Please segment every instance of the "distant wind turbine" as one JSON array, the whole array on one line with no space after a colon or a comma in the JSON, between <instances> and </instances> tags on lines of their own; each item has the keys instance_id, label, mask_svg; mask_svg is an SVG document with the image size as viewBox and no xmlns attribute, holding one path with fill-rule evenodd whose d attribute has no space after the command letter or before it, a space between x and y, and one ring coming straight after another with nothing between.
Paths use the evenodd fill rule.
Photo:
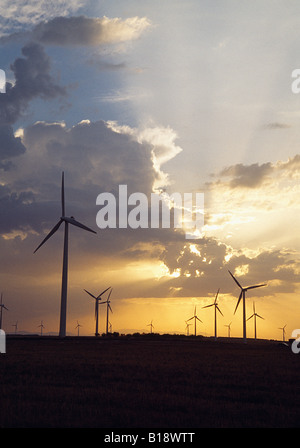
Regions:
<instances>
[{"instance_id":1,"label":"distant wind turbine","mask_svg":"<svg viewBox=\"0 0 300 448\"><path fill-rule=\"evenodd\" d=\"M80 228L93 233L97 233L95 231L75 220L73 216L69 217L65 217L65 204L64 181L64 171L62 175L61 198L62 214L58 222L48 234L41 243L35 250L34 253L58 230L62 223L64 223L64 237L63 260L62 276L61 299L60 324L59 335L61 337L66 337L66 322L67 300L68 269L68 240L69 224L73 225Z\"/></svg>"},{"instance_id":2,"label":"distant wind turbine","mask_svg":"<svg viewBox=\"0 0 300 448\"><path fill-rule=\"evenodd\" d=\"M234 315L236 311L241 300L242 297L243 299L243 338L245 343L246 341L246 310L245 297L245 293L250 289L258 288L259 287L266 286L266 284L262 284L250 286L245 287L245 288L241 286L241 285L238 281L230 271L228 271L231 276L241 290L241 292L234 312Z\"/></svg>"},{"instance_id":3,"label":"distant wind turbine","mask_svg":"<svg viewBox=\"0 0 300 448\"><path fill-rule=\"evenodd\" d=\"M40 325L37 326L41 328L41 337L43 333L43 328L45 328L43 324L43 322L42 320Z\"/></svg>"},{"instance_id":4,"label":"distant wind turbine","mask_svg":"<svg viewBox=\"0 0 300 448\"><path fill-rule=\"evenodd\" d=\"M196 305L194 311L194 316L188 319L187 322L193 319L194 319L194 334L196 337L196 322L197 320L202 323L204 323L197 317L196 312Z\"/></svg>"},{"instance_id":5,"label":"distant wind turbine","mask_svg":"<svg viewBox=\"0 0 300 448\"><path fill-rule=\"evenodd\" d=\"M247 320L247 321L251 319L253 316L254 318L254 335L255 339L257 338L256 321L256 317L260 317L259 318L264 320L264 318L255 312L255 304L253 301L253 313Z\"/></svg>"},{"instance_id":6,"label":"distant wind turbine","mask_svg":"<svg viewBox=\"0 0 300 448\"><path fill-rule=\"evenodd\" d=\"M78 329L78 337L79 335L79 329L82 325L79 324L78 319L77 322L77 327L76 325L75 329Z\"/></svg>"},{"instance_id":7,"label":"distant wind turbine","mask_svg":"<svg viewBox=\"0 0 300 448\"><path fill-rule=\"evenodd\" d=\"M215 335L215 339L217 339L217 310L219 311L222 316L223 316L223 314L219 308L218 306L217 299L219 292L220 289L218 289L218 290L215 297L214 303L211 304L203 307L201 308L206 308L214 306L214 317Z\"/></svg>"},{"instance_id":8,"label":"distant wind turbine","mask_svg":"<svg viewBox=\"0 0 300 448\"><path fill-rule=\"evenodd\" d=\"M226 326L228 329L228 336L230 339L231 329L231 323L233 322L231 322L227 325L223 325Z\"/></svg>"},{"instance_id":9,"label":"distant wind turbine","mask_svg":"<svg viewBox=\"0 0 300 448\"><path fill-rule=\"evenodd\" d=\"M8 311L7 307L3 304L3 293L1 293L1 297L0 310L0 329L2 329L2 323L3 309L7 310Z\"/></svg>"},{"instance_id":10,"label":"distant wind turbine","mask_svg":"<svg viewBox=\"0 0 300 448\"><path fill-rule=\"evenodd\" d=\"M279 327L280 330L282 330L283 336L283 342L285 342L285 329L286 325L283 326L285 327Z\"/></svg>"},{"instance_id":11,"label":"distant wind turbine","mask_svg":"<svg viewBox=\"0 0 300 448\"><path fill-rule=\"evenodd\" d=\"M98 328L99 316L99 300L101 300L101 296L112 287L108 287L108 288L101 292L97 297L85 289L84 290L85 292L95 299L95 312L96 324L95 335L98 336L99 336ZM105 303L107 302L103 302L101 303Z\"/></svg>"},{"instance_id":12,"label":"distant wind turbine","mask_svg":"<svg viewBox=\"0 0 300 448\"><path fill-rule=\"evenodd\" d=\"M189 326L193 324L186 323L188 322L186 321L185 320L186 326L187 336L189 336Z\"/></svg>"},{"instance_id":13,"label":"distant wind turbine","mask_svg":"<svg viewBox=\"0 0 300 448\"><path fill-rule=\"evenodd\" d=\"M150 326L150 332L152 335L152 329L154 328L153 323L152 325L153 320L151 320L151 323L146 326Z\"/></svg>"},{"instance_id":14,"label":"distant wind turbine","mask_svg":"<svg viewBox=\"0 0 300 448\"><path fill-rule=\"evenodd\" d=\"M18 325L18 321L16 321L16 323L11 325L14 327L15 327L15 335L17 333Z\"/></svg>"}]
</instances>

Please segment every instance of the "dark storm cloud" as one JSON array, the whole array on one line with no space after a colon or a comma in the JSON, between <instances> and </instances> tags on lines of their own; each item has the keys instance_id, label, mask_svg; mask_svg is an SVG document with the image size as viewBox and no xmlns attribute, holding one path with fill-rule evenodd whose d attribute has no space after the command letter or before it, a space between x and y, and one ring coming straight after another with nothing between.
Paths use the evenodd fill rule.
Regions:
<instances>
[{"instance_id":1,"label":"dark storm cloud","mask_svg":"<svg viewBox=\"0 0 300 448\"><path fill-rule=\"evenodd\" d=\"M6 83L6 93L0 96L0 119L2 124L11 125L17 121L27 109L29 102L33 99L38 97L46 100L58 97L66 94L66 90L55 82L50 73L50 60L41 45L37 43L29 43L22 48L22 53L24 57L18 57L10 67L15 77L15 82L13 86L11 83Z\"/></svg>"},{"instance_id":2,"label":"dark storm cloud","mask_svg":"<svg viewBox=\"0 0 300 448\"><path fill-rule=\"evenodd\" d=\"M20 137L15 137L12 126L7 125L2 125L0 128L0 168L6 169L10 169L12 165L11 162L8 162L8 159L18 156L24 153L26 149L22 142Z\"/></svg>"}]
</instances>

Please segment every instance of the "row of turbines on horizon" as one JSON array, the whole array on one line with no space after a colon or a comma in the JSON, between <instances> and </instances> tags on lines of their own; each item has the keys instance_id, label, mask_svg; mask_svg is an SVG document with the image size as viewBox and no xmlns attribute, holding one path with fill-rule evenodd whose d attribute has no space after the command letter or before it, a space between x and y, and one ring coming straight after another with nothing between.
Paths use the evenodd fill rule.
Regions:
<instances>
[{"instance_id":1,"label":"row of turbines on horizon","mask_svg":"<svg viewBox=\"0 0 300 448\"><path fill-rule=\"evenodd\" d=\"M68 271L68 244L69 226L70 224L77 227L92 233L96 234L96 232L78 221L72 216L67 218L65 210L64 172L62 172L61 195L61 216L56 224L34 251L35 254L45 242L55 234L62 224L64 224L63 264L62 271L61 300L59 336L64 338L66 335L67 301ZM109 287L96 296L88 291L83 290L95 300L95 311L96 325L95 336L99 335L98 329L99 319L99 305L107 303L106 333L108 333L109 317L109 311L113 312L110 306L110 296L112 291L111 287ZM234 313L234 315L241 301L243 302L243 339L246 343L246 302L245 297L248 290L266 286L266 284L261 284L243 287L230 271L228 272L241 290ZM218 306L217 299L219 293L219 289L213 303L202 308L215 307L215 338L217 338L217 311L222 314L221 310ZM194 332L196 337L196 326L197 320L202 322L196 314L196 306L195 308L194 315L186 321L186 323L194 319ZM1 294L0 315L0 330L2 327L2 314L4 309L8 310L2 302L2 296ZM252 315L247 320L254 317L255 329L255 339L256 337L256 317L263 318L256 313L254 306ZM107 301L101 301L102 295L110 289ZM228 326L228 331L230 335L231 322ZM79 334L80 323L76 328ZM151 321L150 327L152 332L153 326ZM284 337L285 327L282 327ZM15 327L17 330L17 322ZM43 328L41 325L41 332Z\"/></svg>"}]
</instances>

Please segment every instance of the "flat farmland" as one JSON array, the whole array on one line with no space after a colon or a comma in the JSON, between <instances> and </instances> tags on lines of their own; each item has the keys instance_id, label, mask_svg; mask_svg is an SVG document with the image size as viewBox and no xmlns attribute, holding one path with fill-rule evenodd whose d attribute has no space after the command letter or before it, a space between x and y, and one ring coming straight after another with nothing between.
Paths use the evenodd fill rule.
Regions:
<instances>
[{"instance_id":1,"label":"flat farmland","mask_svg":"<svg viewBox=\"0 0 300 448\"><path fill-rule=\"evenodd\" d=\"M294 354L290 348L273 341L249 341L246 345L239 341L215 341L205 338L156 336L151 337L123 338L68 337L62 340L54 337L6 338L6 354L0 354L0 428L7 428L252 428L299 427L300 391L300 355Z\"/></svg>"}]
</instances>

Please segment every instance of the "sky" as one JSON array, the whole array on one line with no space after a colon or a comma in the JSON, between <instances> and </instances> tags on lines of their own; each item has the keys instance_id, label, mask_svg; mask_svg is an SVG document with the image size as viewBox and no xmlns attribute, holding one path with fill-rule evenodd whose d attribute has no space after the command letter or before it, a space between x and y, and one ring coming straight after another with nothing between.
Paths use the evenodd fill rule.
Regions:
<instances>
[{"instance_id":1,"label":"sky","mask_svg":"<svg viewBox=\"0 0 300 448\"><path fill-rule=\"evenodd\" d=\"M300 67L299 50L300 6L298 1L270 0L249 1L237 0L150 0L73 0L69 1L3 0L0 6L0 67L6 73L6 93L0 93L0 289L7 309L3 313L3 330L14 333L14 325L18 320L18 331L38 332L42 320L45 333L57 334L59 326L63 233L61 228L33 255L36 248L61 217L61 178L64 170L66 213L96 231L96 235L74 227L70 228L67 327L68 334L77 334L77 320L82 336L95 332L94 301L83 289L97 295L111 285L112 329L121 333L149 332L151 320L157 333L187 333L186 322L196 311L199 318L197 332L206 336L214 335L213 308L202 308L212 303L219 288L218 336L227 336L227 325L231 322L231 336L242 337L242 305L234 312L240 291L228 271L232 272L243 286L267 283L266 287L247 291L246 299L247 319L253 314L253 303L258 314L264 318L257 321L258 338L281 339L280 327L286 326L286 338L299 326L299 226L300 122L300 94L294 92L292 72ZM119 185L128 185L128 194L139 192L150 198L153 192L204 194L204 226L196 238L188 240L181 228L99 228L95 219L100 208L96 201L99 194L105 192L117 195ZM100 309L100 332L105 331L106 315L104 304ZM247 337L254 337L253 318L247 322Z\"/></svg>"}]
</instances>

